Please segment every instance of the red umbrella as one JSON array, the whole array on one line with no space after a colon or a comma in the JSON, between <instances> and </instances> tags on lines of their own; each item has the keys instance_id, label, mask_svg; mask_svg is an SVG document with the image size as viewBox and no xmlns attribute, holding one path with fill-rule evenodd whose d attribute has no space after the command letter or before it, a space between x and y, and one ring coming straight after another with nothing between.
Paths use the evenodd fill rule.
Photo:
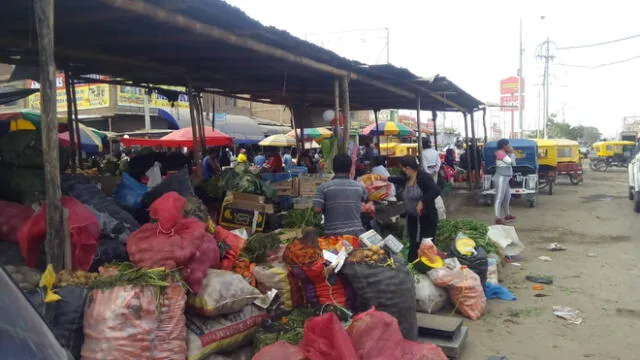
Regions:
<instances>
[{"instance_id":1,"label":"red umbrella","mask_svg":"<svg viewBox=\"0 0 640 360\"><path fill-rule=\"evenodd\" d=\"M192 128L190 127L174 131L171 133L159 139L129 138L121 138L121 143L126 146L136 146L134 145L152 147L158 146L175 147L182 147L193 148L193 139ZM218 130L214 130L209 127L205 127L205 140L206 146L228 146L232 145L233 138L226 134Z\"/></svg>"}]
</instances>

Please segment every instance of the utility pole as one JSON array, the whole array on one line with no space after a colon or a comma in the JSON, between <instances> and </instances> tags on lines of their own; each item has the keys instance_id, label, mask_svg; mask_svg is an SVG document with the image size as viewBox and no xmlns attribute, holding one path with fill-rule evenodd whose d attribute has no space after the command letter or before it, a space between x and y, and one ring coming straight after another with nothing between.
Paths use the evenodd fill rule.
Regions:
<instances>
[{"instance_id":1,"label":"utility pole","mask_svg":"<svg viewBox=\"0 0 640 360\"><path fill-rule=\"evenodd\" d=\"M518 78L519 82L518 87L518 109L519 117L520 137L524 138L523 113L523 52L524 54L522 32L523 28L522 23L522 18L520 18L519 27L519 59Z\"/></svg>"},{"instance_id":2,"label":"utility pole","mask_svg":"<svg viewBox=\"0 0 640 360\"><path fill-rule=\"evenodd\" d=\"M385 28L386 34L386 43L387 41L386 48L386 52L387 64L391 64L390 59L390 35L389 28Z\"/></svg>"},{"instance_id":3,"label":"utility pole","mask_svg":"<svg viewBox=\"0 0 640 360\"><path fill-rule=\"evenodd\" d=\"M538 53L537 57L544 59L544 70L543 93L543 136L546 140L548 137L549 106L549 72L550 62L554 57L550 52L550 47L551 43L548 36L546 41L538 46Z\"/></svg>"}]
</instances>

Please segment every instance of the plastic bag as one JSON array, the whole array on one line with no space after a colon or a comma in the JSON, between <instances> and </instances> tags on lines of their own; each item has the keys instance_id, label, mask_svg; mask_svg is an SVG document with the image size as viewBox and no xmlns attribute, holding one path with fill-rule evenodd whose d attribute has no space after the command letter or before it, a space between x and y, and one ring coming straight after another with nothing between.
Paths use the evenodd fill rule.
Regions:
<instances>
[{"instance_id":1,"label":"plastic bag","mask_svg":"<svg viewBox=\"0 0 640 360\"><path fill-rule=\"evenodd\" d=\"M188 342L188 360L201 360L214 353L222 353L232 351L250 343L253 335L263 319L268 317L266 313L254 305L249 305L239 312L214 318L205 318L187 315Z\"/></svg>"},{"instance_id":2,"label":"plastic bag","mask_svg":"<svg viewBox=\"0 0 640 360\"><path fill-rule=\"evenodd\" d=\"M444 307L449 299L447 291L434 285L428 276L418 273L414 274L415 278L416 295L417 305L416 310L420 312L429 313L433 313L438 311Z\"/></svg>"},{"instance_id":3,"label":"plastic bag","mask_svg":"<svg viewBox=\"0 0 640 360\"><path fill-rule=\"evenodd\" d=\"M127 173L122 173L121 180L117 185L114 191L114 198L121 204L132 209L137 209L142 206L141 201L147 190L147 186L137 181Z\"/></svg>"},{"instance_id":4,"label":"plastic bag","mask_svg":"<svg viewBox=\"0 0 640 360\"><path fill-rule=\"evenodd\" d=\"M462 239L470 239L463 233L459 233L452 245L448 256L457 258L461 265L465 265L479 276L482 286L486 283L488 270L488 259L486 251L482 247L476 246L472 249L467 249L470 253L469 255L465 254L459 250L457 244Z\"/></svg>"},{"instance_id":5,"label":"plastic bag","mask_svg":"<svg viewBox=\"0 0 640 360\"><path fill-rule=\"evenodd\" d=\"M335 313L331 312L305 321L303 342L300 345L304 354L308 360L324 360L328 359L339 360L348 360L359 359L349 336Z\"/></svg>"},{"instance_id":6,"label":"plastic bag","mask_svg":"<svg viewBox=\"0 0 640 360\"><path fill-rule=\"evenodd\" d=\"M141 200L142 206L146 208L150 207L155 201L165 194L171 192L176 192L184 198L190 197L194 197L195 195L193 188L191 184L191 180L187 168L169 176L158 185L144 194Z\"/></svg>"},{"instance_id":7,"label":"plastic bag","mask_svg":"<svg viewBox=\"0 0 640 360\"><path fill-rule=\"evenodd\" d=\"M486 299L483 286L478 275L466 267L462 266L459 270L452 270L446 267L429 270L428 275L435 285L441 287L446 287L450 297L456 309L465 316L473 320L480 318L485 313Z\"/></svg>"},{"instance_id":8,"label":"plastic bag","mask_svg":"<svg viewBox=\"0 0 640 360\"><path fill-rule=\"evenodd\" d=\"M152 354L152 359L157 360L183 360L187 357L186 330L186 319L184 313L185 305L187 298L184 288L179 283L172 283L164 290L159 307L158 322L154 336Z\"/></svg>"},{"instance_id":9,"label":"plastic bag","mask_svg":"<svg viewBox=\"0 0 640 360\"><path fill-rule=\"evenodd\" d=\"M213 317L237 312L243 309L254 301L263 295L257 289L245 282L240 275L229 271L209 269L201 287L200 292L189 296L189 305L196 313L202 316Z\"/></svg>"},{"instance_id":10,"label":"plastic bag","mask_svg":"<svg viewBox=\"0 0 640 360\"><path fill-rule=\"evenodd\" d=\"M488 231L487 235L489 239L498 245L503 251L505 256L514 256L520 254L524 250L525 246L520 240L514 227L513 226L497 225L492 225L488 227Z\"/></svg>"},{"instance_id":11,"label":"plastic bag","mask_svg":"<svg viewBox=\"0 0 640 360\"><path fill-rule=\"evenodd\" d=\"M156 200L149 208L151 218L156 219L161 231L166 232L171 231L183 217L182 213L187 200L175 192L167 192Z\"/></svg>"},{"instance_id":12,"label":"plastic bag","mask_svg":"<svg viewBox=\"0 0 640 360\"><path fill-rule=\"evenodd\" d=\"M47 305L46 312L50 327L63 346L68 349L75 358L79 358L84 339L83 328L83 322L85 305L85 301L89 292L87 288L78 286L64 286L55 291L61 298L60 300Z\"/></svg>"},{"instance_id":13,"label":"plastic bag","mask_svg":"<svg viewBox=\"0 0 640 360\"><path fill-rule=\"evenodd\" d=\"M154 165L144 174L148 177L147 188L150 189L158 185L162 182L161 165L159 162L154 162Z\"/></svg>"},{"instance_id":14,"label":"plastic bag","mask_svg":"<svg viewBox=\"0 0 640 360\"><path fill-rule=\"evenodd\" d=\"M220 269L231 271L233 268L233 264L240 253L246 244L246 240L234 233L223 228L223 227L219 225L215 227L214 236L217 241L223 241L231 247L225 253L224 257L221 262Z\"/></svg>"},{"instance_id":15,"label":"plastic bag","mask_svg":"<svg viewBox=\"0 0 640 360\"><path fill-rule=\"evenodd\" d=\"M68 212L67 224L69 231L72 255L72 266L73 270L88 270L93 260L98 244L98 239L100 235L100 226L96 218L88 208L73 198L64 196L61 199L61 204ZM46 204L43 204L39 211L26 222L22 226L18 234L21 252L28 266L33 267L37 267L41 254L41 246L45 239L46 233Z\"/></svg>"},{"instance_id":16,"label":"plastic bag","mask_svg":"<svg viewBox=\"0 0 640 360\"><path fill-rule=\"evenodd\" d=\"M123 359L152 360L152 355L154 334L158 326L157 313L156 308L158 303L156 290L148 286L136 286L128 285L105 289L95 289L90 292L85 309L84 326L84 333L85 337L81 353L83 360Z\"/></svg>"},{"instance_id":17,"label":"plastic bag","mask_svg":"<svg viewBox=\"0 0 640 360\"><path fill-rule=\"evenodd\" d=\"M309 306L314 307L320 306L326 304L336 304L344 307L353 308L352 304L348 303L348 299L344 284L340 276L333 274L326 278L324 271L324 260L321 259L306 265L296 265L290 266L290 270L293 277L299 281L303 291L304 303Z\"/></svg>"},{"instance_id":18,"label":"plastic bag","mask_svg":"<svg viewBox=\"0 0 640 360\"><path fill-rule=\"evenodd\" d=\"M293 308L293 304L291 290L291 286L288 279L288 268L283 264L273 264L269 265L258 265L254 268L253 272L260 289L265 293L271 289L276 289L282 298L284 307L289 310Z\"/></svg>"},{"instance_id":19,"label":"plastic bag","mask_svg":"<svg viewBox=\"0 0 640 360\"><path fill-rule=\"evenodd\" d=\"M405 261L397 256L392 256L396 267L386 267L366 264L346 263L340 272L346 275L356 295L356 310L361 312L370 309L373 305L380 311L387 312L397 319L402 333L405 339L412 340L417 339L416 297L415 282L412 274L408 269Z\"/></svg>"},{"instance_id":20,"label":"plastic bag","mask_svg":"<svg viewBox=\"0 0 640 360\"><path fill-rule=\"evenodd\" d=\"M255 354L252 360L304 360L306 359L301 347L292 345L284 341L277 341L276 343L269 345L265 347Z\"/></svg>"},{"instance_id":21,"label":"plastic bag","mask_svg":"<svg viewBox=\"0 0 640 360\"><path fill-rule=\"evenodd\" d=\"M17 203L9 202L0 200L0 241L9 241L14 243L18 243L18 234L21 225L25 222L34 214L34 210L30 207Z\"/></svg>"},{"instance_id":22,"label":"plastic bag","mask_svg":"<svg viewBox=\"0 0 640 360\"><path fill-rule=\"evenodd\" d=\"M425 343L417 343L403 339L396 319L385 312L377 311L373 308L355 316L347 331L350 337L359 359L365 360L385 360L389 359L400 360L446 360L447 358L440 348L436 345Z\"/></svg>"},{"instance_id":23,"label":"plastic bag","mask_svg":"<svg viewBox=\"0 0 640 360\"><path fill-rule=\"evenodd\" d=\"M367 174L362 176L358 179L360 183L364 186L367 192L368 196L368 200L372 201L376 201L383 200L390 196L393 192L393 185L387 181L381 180L381 176L376 174Z\"/></svg>"}]
</instances>

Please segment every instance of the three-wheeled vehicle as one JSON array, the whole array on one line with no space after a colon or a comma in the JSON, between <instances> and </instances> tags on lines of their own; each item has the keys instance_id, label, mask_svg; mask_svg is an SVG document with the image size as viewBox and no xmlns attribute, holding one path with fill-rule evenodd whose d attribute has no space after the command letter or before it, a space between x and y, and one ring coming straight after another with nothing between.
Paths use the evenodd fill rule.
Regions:
<instances>
[{"instance_id":1,"label":"three-wheeled vehicle","mask_svg":"<svg viewBox=\"0 0 640 360\"><path fill-rule=\"evenodd\" d=\"M606 171L610 167L619 167L626 168L631 160L636 143L629 141L606 141L602 142L593 143L594 152L596 157L591 159L590 164L590 168L594 171Z\"/></svg>"},{"instance_id":2,"label":"three-wheeled vehicle","mask_svg":"<svg viewBox=\"0 0 640 360\"><path fill-rule=\"evenodd\" d=\"M511 190L511 194L517 197L523 197L530 207L535 207L538 190L538 147L535 141L527 139L511 139L508 144L515 149L516 161L513 170L514 174L510 182ZM497 150L497 142L492 141L485 144L484 151L484 174L482 182L483 186L483 190L481 196L481 201L487 205L492 205L496 192L493 184L493 180L496 165L495 154Z\"/></svg>"},{"instance_id":3,"label":"three-wheeled vehicle","mask_svg":"<svg viewBox=\"0 0 640 360\"><path fill-rule=\"evenodd\" d=\"M577 185L583 182L583 171L581 159L580 145L577 141L566 139L556 139L552 140L557 144L557 175L567 175L573 185Z\"/></svg>"},{"instance_id":4,"label":"three-wheeled vehicle","mask_svg":"<svg viewBox=\"0 0 640 360\"><path fill-rule=\"evenodd\" d=\"M538 147L538 153L537 157L538 161L538 167L539 189L547 188L549 196L553 194L553 189L556 179L556 171L558 163L557 156L557 146L554 141L545 139L533 139L536 143Z\"/></svg>"}]
</instances>

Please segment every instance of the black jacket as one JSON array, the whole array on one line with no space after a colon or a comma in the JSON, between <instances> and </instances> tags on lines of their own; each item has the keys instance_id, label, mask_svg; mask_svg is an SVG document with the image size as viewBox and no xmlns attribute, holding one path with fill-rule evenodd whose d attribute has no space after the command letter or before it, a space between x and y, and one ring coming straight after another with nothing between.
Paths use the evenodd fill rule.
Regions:
<instances>
[{"instance_id":1,"label":"black jacket","mask_svg":"<svg viewBox=\"0 0 640 360\"><path fill-rule=\"evenodd\" d=\"M423 194L422 202L424 207L424 212L422 216L426 216L431 222L437 222L438 218L438 213L435 204L435 199L441 195L440 189L434 181L432 177L421 169L419 169L417 174L416 183L422 192ZM388 181L401 186L405 186L408 180L407 176L390 176Z\"/></svg>"}]
</instances>

